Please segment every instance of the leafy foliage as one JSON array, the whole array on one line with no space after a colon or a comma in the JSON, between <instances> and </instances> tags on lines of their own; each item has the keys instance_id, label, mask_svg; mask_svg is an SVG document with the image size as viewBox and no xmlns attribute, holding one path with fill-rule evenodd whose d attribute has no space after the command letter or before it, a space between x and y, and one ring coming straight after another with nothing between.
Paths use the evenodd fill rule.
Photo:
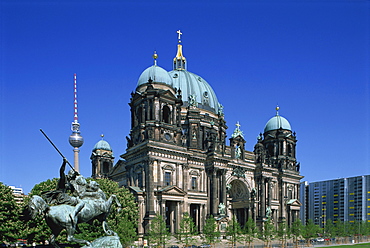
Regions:
<instances>
[{"instance_id":1,"label":"leafy foliage","mask_svg":"<svg viewBox=\"0 0 370 248\"><path fill-rule=\"evenodd\" d=\"M286 221L281 221L278 226L277 235L281 242L281 247L286 247L286 242L288 238L289 240L290 235L290 231L287 225Z\"/></svg>"},{"instance_id":2,"label":"leafy foliage","mask_svg":"<svg viewBox=\"0 0 370 248\"><path fill-rule=\"evenodd\" d=\"M243 229L243 240L248 243L248 247L250 248L251 246L251 244L256 237L258 231L255 223L253 219L251 218L249 218L245 225Z\"/></svg>"},{"instance_id":3,"label":"leafy foliage","mask_svg":"<svg viewBox=\"0 0 370 248\"><path fill-rule=\"evenodd\" d=\"M313 219L309 219L305 227L303 228L302 232L302 236L305 240L306 238L307 243L309 243L311 239L315 237L321 232L321 228L317 225L316 226L312 220Z\"/></svg>"},{"instance_id":4,"label":"leafy foliage","mask_svg":"<svg viewBox=\"0 0 370 248\"><path fill-rule=\"evenodd\" d=\"M178 233L178 238L180 242L186 246L189 246L194 240L193 236L195 235L195 225L193 220L190 215L186 212L183 215L183 217L180 222L180 229Z\"/></svg>"},{"instance_id":5,"label":"leafy foliage","mask_svg":"<svg viewBox=\"0 0 370 248\"><path fill-rule=\"evenodd\" d=\"M261 234L262 234L260 238L264 241L267 247L269 246L272 240L275 236L276 235L276 231L273 223L272 220L267 220L269 221L264 222L263 229Z\"/></svg>"},{"instance_id":6,"label":"leafy foliage","mask_svg":"<svg viewBox=\"0 0 370 248\"><path fill-rule=\"evenodd\" d=\"M0 182L0 192L1 196L0 201L0 241L12 242L16 240L19 234L20 226L21 228L21 223L19 220L20 209L15 201L12 191L9 187Z\"/></svg>"},{"instance_id":7,"label":"leafy foliage","mask_svg":"<svg viewBox=\"0 0 370 248\"><path fill-rule=\"evenodd\" d=\"M229 239L232 245L232 247L235 247L237 243L238 242L242 240L242 231L240 225L237 220L235 216L235 214L229 223L226 229L226 235L230 237Z\"/></svg>"},{"instance_id":8,"label":"leafy foliage","mask_svg":"<svg viewBox=\"0 0 370 248\"><path fill-rule=\"evenodd\" d=\"M203 233L202 238L204 241L205 242L210 244L214 244L217 242L219 242L220 232L217 227L217 225L216 221L213 216L214 215L210 215L206 220L205 224L203 228Z\"/></svg>"},{"instance_id":9,"label":"leafy foliage","mask_svg":"<svg viewBox=\"0 0 370 248\"><path fill-rule=\"evenodd\" d=\"M298 241L301 236L302 231L304 227L300 219L296 219L292 224L291 229L291 231L290 229L293 239L294 243L297 248L298 245Z\"/></svg>"},{"instance_id":10,"label":"leafy foliage","mask_svg":"<svg viewBox=\"0 0 370 248\"><path fill-rule=\"evenodd\" d=\"M169 239L170 235L167 229L165 219L164 221L163 216L158 213L157 213L156 217L151 220L149 234L149 240L151 245L155 244L159 246L165 247L166 244Z\"/></svg>"}]
</instances>

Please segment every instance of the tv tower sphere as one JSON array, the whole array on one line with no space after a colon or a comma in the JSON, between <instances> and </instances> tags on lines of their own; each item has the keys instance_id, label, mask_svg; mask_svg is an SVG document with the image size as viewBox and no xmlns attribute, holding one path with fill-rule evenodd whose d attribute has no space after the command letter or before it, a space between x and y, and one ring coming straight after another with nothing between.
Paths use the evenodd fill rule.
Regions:
<instances>
[{"instance_id":1,"label":"tv tower sphere","mask_svg":"<svg viewBox=\"0 0 370 248\"><path fill-rule=\"evenodd\" d=\"M83 137L77 132L73 132L69 137L69 142L72 147L77 148L81 147L83 145L84 141Z\"/></svg>"}]
</instances>

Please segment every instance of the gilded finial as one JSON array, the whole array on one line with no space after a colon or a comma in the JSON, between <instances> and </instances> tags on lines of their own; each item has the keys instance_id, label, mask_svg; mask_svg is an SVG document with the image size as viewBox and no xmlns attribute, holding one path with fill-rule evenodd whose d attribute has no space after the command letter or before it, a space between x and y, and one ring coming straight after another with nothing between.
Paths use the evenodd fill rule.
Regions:
<instances>
[{"instance_id":1,"label":"gilded finial","mask_svg":"<svg viewBox=\"0 0 370 248\"><path fill-rule=\"evenodd\" d=\"M102 139L104 138L104 134L102 134L100 135Z\"/></svg>"},{"instance_id":2,"label":"gilded finial","mask_svg":"<svg viewBox=\"0 0 370 248\"><path fill-rule=\"evenodd\" d=\"M278 113L279 109L280 109L278 105L276 107L276 115L280 115Z\"/></svg>"},{"instance_id":3,"label":"gilded finial","mask_svg":"<svg viewBox=\"0 0 370 248\"><path fill-rule=\"evenodd\" d=\"M152 57L153 57L154 61L154 65L157 65L157 60L158 56L155 50L154 53Z\"/></svg>"},{"instance_id":4,"label":"gilded finial","mask_svg":"<svg viewBox=\"0 0 370 248\"><path fill-rule=\"evenodd\" d=\"M186 60L182 53L182 49L181 38L182 33L179 29L177 32L178 36L178 43L177 48L178 46L176 57L174 59L174 70L186 70Z\"/></svg>"}]
</instances>

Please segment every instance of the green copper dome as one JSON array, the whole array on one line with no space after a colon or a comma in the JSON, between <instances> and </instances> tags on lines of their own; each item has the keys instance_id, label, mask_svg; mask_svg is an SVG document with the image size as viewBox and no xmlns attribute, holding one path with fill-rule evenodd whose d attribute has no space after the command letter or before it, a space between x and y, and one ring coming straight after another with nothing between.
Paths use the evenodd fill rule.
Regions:
<instances>
[{"instance_id":1,"label":"green copper dome","mask_svg":"<svg viewBox=\"0 0 370 248\"><path fill-rule=\"evenodd\" d=\"M137 87L148 82L149 78L150 79L154 82L159 83L165 83L169 85L172 85L172 80L170 76L167 71L160 67L156 65L153 65L142 72L139 78L137 85Z\"/></svg>"},{"instance_id":2,"label":"green copper dome","mask_svg":"<svg viewBox=\"0 0 370 248\"><path fill-rule=\"evenodd\" d=\"M108 142L102 139L103 140L98 141L95 145L93 149L93 151L100 150L112 151L111 147Z\"/></svg>"},{"instance_id":3,"label":"green copper dome","mask_svg":"<svg viewBox=\"0 0 370 248\"><path fill-rule=\"evenodd\" d=\"M176 55L173 61L174 69L169 72L158 66L157 65L157 60L158 56L155 51L153 56L154 60L154 65L144 70L140 76L136 87L147 83L150 78L153 83L163 83L168 85L181 91L182 99L185 107L191 105L202 109L211 111L217 114L223 115L223 108L219 103L215 93L210 85L201 77L188 71L185 57L183 55L181 42L179 41Z\"/></svg>"},{"instance_id":4,"label":"green copper dome","mask_svg":"<svg viewBox=\"0 0 370 248\"><path fill-rule=\"evenodd\" d=\"M169 74L172 78L172 84L173 88L181 89L182 99L183 103L184 101L185 106L189 104L189 98L193 96L198 104L198 107L204 109L212 111L217 114L219 110L219 103L215 93L210 85L201 77L197 75L186 70L174 70L169 72Z\"/></svg>"},{"instance_id":5,"label":"green copper dome","mask_svg":"<svg viewBox=\"0 0 370 248\"><path fill-rule=\"evenodd\" d=\"M267 131L282 129L291 131L291 126L287 119L283 117L278 114L279 107L276 108L277 111L276 116L272 117L266 124L264 130L264 132L269 132Z\"/></svg>"}]
</instances>

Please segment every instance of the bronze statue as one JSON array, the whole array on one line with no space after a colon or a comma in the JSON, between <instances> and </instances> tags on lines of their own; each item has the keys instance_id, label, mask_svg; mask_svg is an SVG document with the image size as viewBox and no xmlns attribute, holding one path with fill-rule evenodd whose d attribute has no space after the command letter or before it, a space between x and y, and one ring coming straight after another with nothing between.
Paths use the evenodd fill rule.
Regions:
<instances>
[{"instance_id":1,"label":"bronze statue","mask_svg":"<svg viewBox=\"0 0 370 248\"><path fill-rule=\"evenodd\" d=\"M115 201L118 207L118 212L121 206L115 195L111 195L107 201L105 193L100 188L98 183L94 181L87 183L85 178L77 172L72 170L66 175L64 174L65 166L68 161L63 157L63 163L60 169L60 178L56 190L48 191L42 193L42 197L36 195L32 197L29 203L29 208L32 218L39 214L43 214L48 225L52 231L50 242L54 247L59 247L55 241L60 232L65 229L67 233L67 242L85 243L88 247L92 247L90 243L86 240L74 238L78 223L92 222L95 219L99 220L102 224L103 229L106 234L117 236L117 234L110 229L107 224L106 219L110 211L113 201ZM57 204L51 207L50 204Z\"/></svg>"}]
</instances>

